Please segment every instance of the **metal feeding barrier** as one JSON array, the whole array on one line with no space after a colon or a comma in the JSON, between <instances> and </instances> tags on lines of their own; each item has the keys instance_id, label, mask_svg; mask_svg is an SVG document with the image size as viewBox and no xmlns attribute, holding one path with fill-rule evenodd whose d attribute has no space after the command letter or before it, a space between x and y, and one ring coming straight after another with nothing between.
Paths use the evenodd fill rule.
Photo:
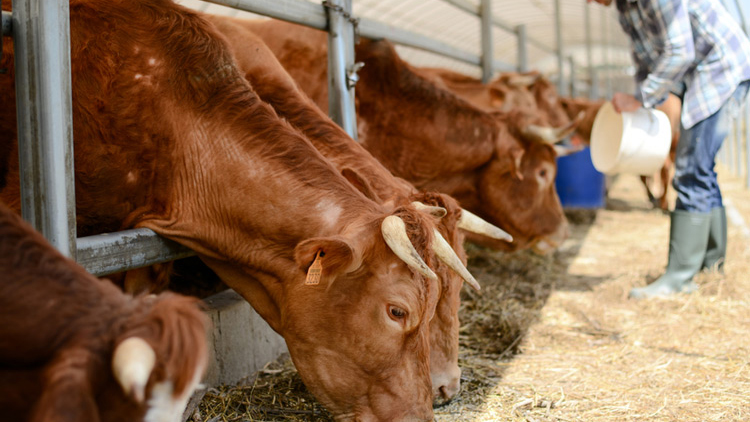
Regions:
<instances>
[{"instance_id":1,"label":"metal feeding barrier","mask_svg":"<svg viewBox=\"0 0 750 422\"><path fill-rule=\"evenodd\" d=\"M192 251L147 229L135 229L80 238L76 236L70 48L69 0L13 0L13 13L2 12L2 33L14 38L22 210L22 215L62 253L76 260L93 274L99 276L193 255ZM481 38L481 55L476 55L423 35L369 19L358 19L352 15L352 0L327 0L319 4L301 0L207 0L212 3L320 29L329 32L329 108L332 118L356 139L356 118L354 108L354 88L357 66L354 61L354 44L356 36L378 39L386 38L398 44L431 52L480 67L483 81L488 81L497 70L528 71L527 50L529 44L558 56L558 86L562 95L567 87L562 72L566 62L573 64L573 60L564 54L559 0L555 0L556 48L551 48L527 32L526 25L513 25L492 14L493 0L480 0L478 5L462 0L442 0L461 10L477 17ZM515 34L517 42L516 65L492 58L492 27ZM597 70L592 64L589 10L586 6L586 33L589 79L592 85L589 94L596 94L593 83L598 80ZM739 123L731 155L727 144L721 154L722 162L729 162L729 155L736 158L736 169L740 172ZM750 108L746 107L744 123L745 139L750 138ZM570 86L573 95L575 72L570 71ZM750 164L750 156L746 154L745 170Z\"/></svg>"}]
</instances>

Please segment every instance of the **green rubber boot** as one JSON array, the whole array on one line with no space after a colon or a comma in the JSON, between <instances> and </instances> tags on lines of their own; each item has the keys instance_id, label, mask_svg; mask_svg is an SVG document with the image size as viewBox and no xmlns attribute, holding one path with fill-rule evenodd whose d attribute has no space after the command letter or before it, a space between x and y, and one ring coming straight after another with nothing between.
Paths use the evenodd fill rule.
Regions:
<instances>
[{"instance_id":1,"label":"green rubber boot","mask_svg":"<svg viewBox=\"0 0 750 422\"><path fill-rule=\"evenodd\" d=\"M670 295L682 292L689 293L696 290L697 286L692 280L693 276L701 270L707 249L711 217L711 213L697 213L678 210L671 212L670 242L668 262L665 274L647 286L640 288L635 288L630 291L629 297L635 299Z\"/></svg>"},{"instance_id":2,"label":"green rubber boot","mask_svg":"<svg viewBox=\"0 0 750 422\"><path fill-rule=\"evenodd\" d=\"M702 268L709 272L717 272L723 275L723 270L726 252L727 242L727 221L726 212L724 207L719 207L712 210L711 214L709 234L706 255L703 262Z\"/></svg>"}]
</instances>

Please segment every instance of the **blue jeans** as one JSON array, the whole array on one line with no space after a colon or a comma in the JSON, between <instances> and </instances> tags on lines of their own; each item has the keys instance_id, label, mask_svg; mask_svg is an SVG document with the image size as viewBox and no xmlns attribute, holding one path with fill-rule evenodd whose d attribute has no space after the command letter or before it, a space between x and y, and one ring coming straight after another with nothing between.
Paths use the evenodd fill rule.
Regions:
<instances>
[{"instance_id":1,"label":"blue jeans","mask_svg":"<svg viewBox=\"0 0 750 422\"><path fill-rule=\"evenodd\" d=\"M733 94L717 112L689 129L681 128L680 139L676 150L674 179L672 183L677 193L675 209L700 213L709 213L712 209L723 206L721 193L718 184L715 169L715 157L732 126L732 117L736 115L744 100L750 85L750 81L745 81L737 88Z\"/></svg>"}]
</instances>

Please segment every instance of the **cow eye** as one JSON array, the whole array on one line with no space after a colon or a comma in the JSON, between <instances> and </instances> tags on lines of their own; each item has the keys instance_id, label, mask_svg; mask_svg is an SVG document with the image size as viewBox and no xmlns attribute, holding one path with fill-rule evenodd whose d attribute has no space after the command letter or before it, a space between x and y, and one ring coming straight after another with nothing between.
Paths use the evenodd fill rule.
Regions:
<instances>
[{"instance_id":1,"label":"cow eye","mask_svg":"<svg viewBox=\"0 0 750 422\"><path fill-rule=\"evenodd\" d=\"M540 169L539 176L541 176L539 177L546 178L547 174L547 170L546 169L542 169L541 171Z\"/></svg>"},{"instance_id":2,"label":"cow eye","mask_svg":"<svg viewBox=\"0 0 750 422\"><path fill-rule=\"evenodd\" d=\"M399 320L400 320L406 317L406 311L403 309L393 305L389 305L389 315L392 319Z\"/></svg>"}]
</instances>

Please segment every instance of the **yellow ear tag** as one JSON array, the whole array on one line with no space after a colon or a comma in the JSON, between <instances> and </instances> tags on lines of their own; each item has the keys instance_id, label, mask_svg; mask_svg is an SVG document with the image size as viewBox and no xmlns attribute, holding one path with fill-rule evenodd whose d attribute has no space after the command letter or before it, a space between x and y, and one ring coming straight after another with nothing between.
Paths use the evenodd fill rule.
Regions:
<instances>
[{"instance_id":1,"label":"yellow ear tag","mask_svg":"<svg viewBox=\"0 0 750 422\"><path fill-rule=\"evenodd\" d=\"M314 261L309 268L307 272L307 276L304 285L317 285L320 283L322 272L322 267L321 258L325 253L319 250L316 254Z\"/></svg>"}]
</instances>

